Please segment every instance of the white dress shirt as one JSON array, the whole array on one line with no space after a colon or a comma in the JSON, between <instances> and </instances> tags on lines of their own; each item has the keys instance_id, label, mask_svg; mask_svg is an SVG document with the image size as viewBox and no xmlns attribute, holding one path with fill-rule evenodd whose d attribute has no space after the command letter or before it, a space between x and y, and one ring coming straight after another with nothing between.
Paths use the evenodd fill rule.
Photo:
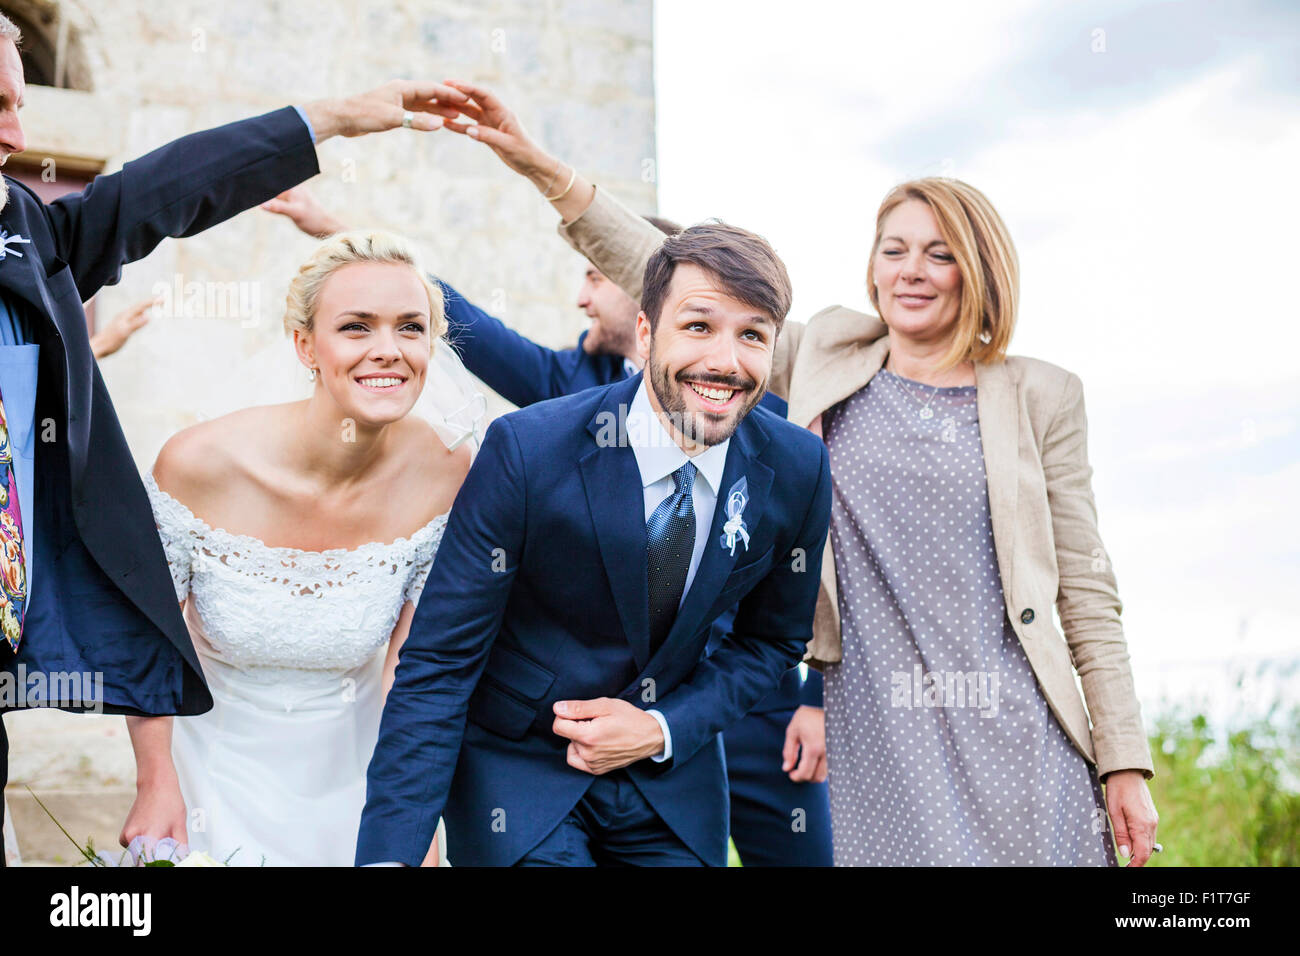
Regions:
<instances>
[{"instance_id":1,"label":"white dress shirt","mask_svg":"<svg viewBox=\"0 0 1300 956\"><path fill-rule=\"evenodd\" d=\"M689 457L679 446L655 413L649 401L646 382L643 378L628 409L626 435L635 456L643 487L644 515L647 522L662 502L674 494L677 488L672 474L689 460L698 472L692 488L692 499L695 518L695 542L679 608L686 599L707 545L726 461L730 439ZM647 712L658 721L665 740L664 752L652 759L659 763L672 757L671 735L666 720L659 710L648 708Z\"/></svg>"}]
</instances>

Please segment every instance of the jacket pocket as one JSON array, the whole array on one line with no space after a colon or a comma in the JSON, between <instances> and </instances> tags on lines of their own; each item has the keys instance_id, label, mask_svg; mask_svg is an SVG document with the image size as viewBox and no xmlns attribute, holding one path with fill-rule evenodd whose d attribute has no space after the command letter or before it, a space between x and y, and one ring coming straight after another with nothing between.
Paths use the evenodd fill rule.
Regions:
<instances>
[{"instance_id":1,"label":"jacket pocket","mask_svg":"<svg viewBox=\"0 0 1300 956\"><path fill-rule=\"evenodd\" d=\"M480 683L470 700L467 717L481 727L512 740L519 740L525 737L537 714L536 709L513 698L490 684Z\"/></svg>"},{"instance_id":2,"label":"jacket pocket","mask_svg":"<svg viewBox=\"0 0 1300 956\"><path fill-rule=\"evenodd\" d=\"M730 595L752 586L771 569L772 565L770 558L775 548L770 548L754 561L733 570L726 580L719 595Z\"/></svg>"},{"instance_id":3,"label":"jacket pocket","mask_svg":"<svg viewBox=\"0 0 1300 956\"><path fill-rule=\"evenodd\" d=\"M523 739L538 714L538 705L555 682L555 675L523 654L497 641L492 648L482 677L470 701L467 716L480 726L509 739Z\"/></svg>"},{"instance_id":4,"label":"jacket pocket","mask_svg":"<svg viewBox=\"0 0 1300 956\"><path fill-rule=\"evenodd\" d=\"M484 673L485 677L529 700L540 700L555 682L555 674L524 655L498 642L492 648Z\"/></svg>"},{"instance_id":5,"label":"jacket pocket","mask_svg":"<svg viewBox=\"0 0 1300 956\"><path fill-rule=\"evenodd\" d=\"M49 262L45 272L45 283L52 299L62 299L70 295L75 295L77 302L81 301L80 293L77 287L69 265L60 259L56 258Z\"/></svg>"}]
</instances>

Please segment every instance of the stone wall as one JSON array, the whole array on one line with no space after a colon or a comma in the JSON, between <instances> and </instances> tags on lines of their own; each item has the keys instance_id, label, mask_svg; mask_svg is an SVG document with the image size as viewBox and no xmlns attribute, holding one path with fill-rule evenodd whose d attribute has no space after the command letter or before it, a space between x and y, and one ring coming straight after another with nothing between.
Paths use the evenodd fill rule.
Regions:
<instances>
[{"instance_id":1,"label":"stone wall","mask_svg":"<svg viewBox=\"0 0 1300 956\"><path fill-rule=\"evenodd\" d=\"M208 2L117 0L110 6L71 0L61 3L3 2L0 7L34 18L56 6L69 21L68 35L88 91L30 87L23 115L30 151L103 158L110 172L127 160L186 133L312 98L363 91L392 78L464 78L490 85L513 106L537 139L639 208L654 211L654 121L651 0L495 0L470 4L445 0L310 0ZM574 304L582 263L554 233L556 216L531 186L503 167L483 146L450 133L421 134L399 130L377 136L329 141L319 148L321 174L310 185L325 204L354 224L388 227L416 239L431 269L509 323L550 346L572 345L586 321ZM237 283L243 308L228 307L220 294L211 300L218 314L172 314L156 318L101 367L139 466L144 470L169 435L215 410L258 404L258 394L232 395L226 386L231 368L282 338L281 317L287 282L313 245L288 222L256 209L193 239L165 242L152 255L126 269L120 284L99 293L99 322L164 286L193 282Z\"/></svg>"},{"instance_id":2,"label":"stone wall","mask_svg":"<svg viewBox=\"0 0 1300 956\"><path fill-rule=\"evenodd\" d=\"M458 3L445 0L308 0L195 2L0 2L0 9L51 23L55 7L66 20L79 90L29 86L22 116L30 153L104 164L105 172L180 135L312 98L363 91L394 77L463 78L490 85L514 106L536 138L641 210L655 210L651 0L559 0ZM424 135L399 130L364 139L327 141L319 150L322 173L310 185L326 205L355 224L393 228L416 239L432 269L509 323L550 346L571 346L586 321L574 304L583 263L554 233L556 216L531 187L501 165L483 146L448 133ZM195 239L166 241L97 298L99 321L150 295L157 283L234 282L256 306L251 315L157 317L100 366L139 466L147 470L165 439L212 408L259 404L258 394L230 395L226 385L235 366L278 342L286 349L280 316L288 281L314 244L285 221L255 209ZM12 745L9 802L26 863L67 862L76 852L25 790L30 786L79 840L91 836L99 848L113 847L131 801L134 767L123 719L36 711L7 717Z\"/></svg>"}]
</instances>

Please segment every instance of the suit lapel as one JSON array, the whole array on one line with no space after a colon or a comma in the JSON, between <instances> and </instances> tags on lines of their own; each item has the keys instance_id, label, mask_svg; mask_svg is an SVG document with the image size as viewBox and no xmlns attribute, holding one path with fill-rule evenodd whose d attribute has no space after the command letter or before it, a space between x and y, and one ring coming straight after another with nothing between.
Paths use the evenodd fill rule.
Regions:
<instances>
[{"instance_id":1,"label":"suit lapel","mask_svg":"<svg viewBox=\"0 0 1300 956\"><path fill-rule=\"evenodd\" d=\"M1012 586L1013 563L1011 557L1014 551L1018 484L1019 419L1016 386L1005 363L989 364L976 363L977 404L992 529L1003 590L1009 594Z\"/></svg>"},{"instance_id":2,"label":"suit lapel","mask_svg":"<svg viewBox=\"0 0 1300 956\"><path fill-rule=\"evenodd\" d=\"M0 260L0 286L23 301L30 309L33 320L35 340L48 346L50 338L43 330L52 325L60 343L64 362L64 397L69 445L69 462L75 487L79 487L91 416L91 358L87 344L84 357L69 350L87 337L63 328L59 312L49 293L43 263L23 212L20 198L11 191L10 200L0 218L0 225L11 235L19 235L33 239L32 243L10 246L21 252L21 258L11 252ZM75 319L84 324L86 318L78 300ZM85 388L74 388L74 382L85 382Z\"/></svg>"},{"instance_id":3,"label":"suit lapel","mask_svg":"<svg viewBox=\"0 0 1300 956\"><path fill-rule=\"evenodd\" d=\"M12 244L10 253L0 260L0 283L7 290L19 296L38 313L53 318L53 311L45 289L43 269L35 240L27 244ZM19 235L32 239L18 196L11 192L9 203L0 216L0 227L11 236Z\"/></svg>"},{"instance_id":4,"label":"suit lapel","mask_svg":"<svg viewBox=\"0 0 1300 956\"><path fill-rule=\"evenodd\" d=\"M833 406L851 396L868 384L883 366L889 353L890 341L882 321L875 317L843 309L811 325L800 348L801 355L806 353L811 359L796 365L792 376L788 419L801 427L809 427ZM838 594L837 572L828 535L821 570L821 582L827 596L833 598ZM825 424L823 420L819 433L825 442Z\"/></svg>"},{"instance_id":5,"label":"suit lapel","mask_svg":"<svg viewBox=\"0 0 1300 956\"><path fill-rule=\"evenodd\" d=\"M626 438L626 415L642 376L638 375L610 387L596 414L588 424L588 430L596 437L596 447L580 460L579 466L602 560L624 631L638 667L643 669L649 657L649 633L646 548L647 538L641 477L634 453Z\"/></svg>"},{"instance_id":6,"label":"suit lapel","mask_svg":"<svg viewBox=\"0 0 1300 956\"><path fill-rule=\"evenodd\" d=\"M743 519L752 541L769 504L769 495L774 475L772 469L756 457L768 441L768 435L750 414L743 421L732 437L713 515L699 567L669 633L647 669L652 672L658 669L661 662L670 659L698 630L700 625L722 611L714 611L718 596L736 564L745 560L746 546L738 538L734 556L721 544L722 526L726 522L725 503L727 493L743 476L747 481L749 499L743 511Z\"/></svg>"}]
</instances>

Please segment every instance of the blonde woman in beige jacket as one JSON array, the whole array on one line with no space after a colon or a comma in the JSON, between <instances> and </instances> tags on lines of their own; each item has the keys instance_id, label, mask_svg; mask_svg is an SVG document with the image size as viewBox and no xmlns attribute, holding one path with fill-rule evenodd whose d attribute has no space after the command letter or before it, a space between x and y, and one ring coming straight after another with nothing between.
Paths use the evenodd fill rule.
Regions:
<instances>
[{"instance_id":1,"label":"blonde woman in beige jacket","mask_svg":"<svg viewBox=\"0 0 1300 956\"><path fill-rule=\"evenodd\" d=\"M836 306L785 328L774 352L771 389L789 400L789 418L822 434L829 448L836 491L809 662L825 670L827 737L836 864L1116 865L1113 840L1130 865L1143 865L1156 845L1157 814L1146 785L1152 762L1131 675L1114 576L1096 526L1081 382L1075 375L1048 363L1006 354L1017 314L1018 266L1014 247L997 211L978 190L954 180L925 178L895 187L881 204L868 272L869 293L882 319ZM541 191L562 216L561 235L628 293L639 300L644 265L663 235L532 142L514 115L482 87L451 83L475 99L470 107L447 108L448 127L479 139Z\"/></svg>"}]
</instances>

